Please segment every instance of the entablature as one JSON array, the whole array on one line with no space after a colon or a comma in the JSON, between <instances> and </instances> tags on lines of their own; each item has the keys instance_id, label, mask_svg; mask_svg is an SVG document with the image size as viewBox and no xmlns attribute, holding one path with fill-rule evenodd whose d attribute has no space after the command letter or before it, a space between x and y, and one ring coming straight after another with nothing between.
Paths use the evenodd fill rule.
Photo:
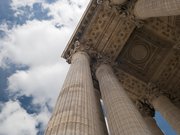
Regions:
<instances>
[{"instance_id":1,"label":"entablature","mask_svg":"<svg viewBox=\"0 0 180 135\"><path fill-rule=\"evenodd\" d=\"M133 6L134 0L128 0L128 2L123 5L118 5L114 6L110 4L108 0L91 0L91 1L76 30L63 53L61 57L66 58L70 64L71 55L78 50L85 51L90 55L92 68L99 62L107 61L112 65L119 80L133 101L143 101L149 91L147 87L149 83L153 83L159 87L161 92L169 96L170 99L175 103L180 105L180 55L180 16L152 18L141 21L136 19L131 12ZM93 74L93 78L96 84L97 80ZM92 75L95 71L94 69Z\"/></svg>"}]
</instances>

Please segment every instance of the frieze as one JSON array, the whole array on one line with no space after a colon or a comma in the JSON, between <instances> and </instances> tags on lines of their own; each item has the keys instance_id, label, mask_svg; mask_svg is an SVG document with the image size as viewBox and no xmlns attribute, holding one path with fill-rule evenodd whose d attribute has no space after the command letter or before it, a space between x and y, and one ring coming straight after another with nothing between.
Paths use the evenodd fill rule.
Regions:
<instances>
[{"instance_id":1,"label":"frieze","mask_svg":"<svg viewBox=\"0 0 180 135\"><path fill-rule=\"evenodd\" d=\"M177 40L176 31L177 33L175 25L173 25L164 20L165 19L159 18L153 18L145 20L145 24L144 27L149 30L153 32L154 34L160 36L158 37L162 37L162 38L167 40L173 43L175 43Z\"/></svg>"},{"instance_id":2,"label":"frieze","mask_svg":"<svg viewBox=\"0 0 180 135\"><path fill-rule=\"evenodd\" d=\"M122 18L120 22L119 20L119 23L116 28L111 35L105 45L105 46L102 51L106 53L107 55L111 56L112 59L115 60L119 54L126 43L130 36L134 30L135 29L135 25L131 22L128 21L128 19Z\"/></svg>"},{"instance_id":3,"label":"frieze","mask_svg":"<svg viewBox=\"0 0 180 135\"><path fill-rule=\"evenodd\" d=\"M169 84L170 84L172 79L173 79L175 74L179 73L178 70L179 72L180 60L180 54L179 50L173 49L172 49L166 61L166 62L163 67L164 67L163 71L162 69L160 70L161 72L158 78L157 79L157 85L163 88L167 88Z\"/></svg>"},{"instance_id":4,"label":"frieze","mask_svg":"<svg viewBox=\"0 0 180 135\"><path fill-rule=\"evenodd\" d=\"M126 91L133 101L138 102L140 109L150 104L146 101L150 101L161 94L165 94L167 96L175 103L180 103L180 42L179 33L176 29L180 21L178 22L177 18L154 18L148 19L143 22L137 19L133 14L133 7L136 0L129 0L121 5L115 6L110 5L109 0L92 0L89 7L77 29L64 52L63 56L70 64L72 55L79 51L84 51L88 53L91 59L91 65L92 75L94 83L94 87L99 88L97 80L95 76L95 72L100 63L110 64L113 68L117 77Z\"/></svg>"},{"instance_id":5,"label":"frieze","mask_svg":"<svg viewBox=\"0 0 180 135\"><path fill-rule=\"evenodd\" d=\"M101 4L99 4L96 0L92 0L89 4L81 20L73 34L72 37L69 42L67 47L65 49L62 55L63 58L67 59L69 56L71 48L72 50L73 48L74 50L73 45L76 41L80 39L86 29L87 25L91 22L90 21L94 15L96 11Z\"/></svg>"},{"instance_id":6,"label":"frieze","mask_svg":"<svg viewBox=\"0 0 180 135\"><path fill-rule=\"evenodd\" d=\"M164 95L170 99L173 103L179 105L180 101L180 91L178 94L177 92L180 88L180 81L176 82L175 89L175 91L166 89L159 86L155 83L153 82L145 83L133 76L125 72L118 67L118 65L114 65L116 66L113 66L114 72L120 82L133 102L135 102L139 110L140 110L145 107L142 107L141 105L146 105L152 112L152 108L151 101L156 98L160 96L160 95ZM178 77L179 81L180 79L180 74ZM142 112L145 113L145 110ZM146 109L148 109L147 107ZM140 103L140 106L139 105Z\"/></svg>"},{"instance_id":7,"label":"frieze","mask_svg":"<svg viewBox=\"0 0 180 135\"><path fill-rule=\"evenodd\" d=\"M162 93L164 94L176 104L180 103L180 70L180 51L176 49L171 49L167 57L164 61L161 67L157 70L156 75L157 75L152 81L160 90L162 95Z\"/></svg>"},{"instance_id":8,"label":"frieze","mask_svg":"<svg viewBox=\"0 0 180 135\"><path fill-rule=\"evenodd\" d=\"M147 85L147 90L146 88L147 92L145 97L148 99L149 102L151 102L156 98L163 94L164 94L162 90L155 84L151 82L150 81Z\"/></svg>"},{"instance_id":9,"label":"frieze","mask_svg":"<svg viewBox=\"0 0 180 135\"><path fill-rule=\"evenodd\" d=\"M103 53L109 56L114 60L115 60L119 53L120 52L127 41L132 32L134 31L135 27L141 25L141 20L138 20L134 17L133 12L134 5L136 1L137 0L132 0L128 1L121 5L115 6L111 6L108 0L96 0L91 3L88 10L84 16L84 18L79 25L75 33L69 43L69 45L64 52L63 55L64 59L69 57L70 50L73 49L73 44L74 44L76 40L78 40L83 44L93 47L91 48L95 48L98 52Z\"/></svg>"},{"instance_id":10,"label":"frieze","mask_svg":"<svg viewBox=\"0 0 180 135\"><path fill-rule=\"evenodd\" d=\"M117 11L118 9L119 14L126 18L128 18L129 21L134 23L138 28L142 27L144 25L144 21L140 19L137 18L134 14L134 7L137 1L138 0L129 0L127 1L121 5L116 6Z\"/></svg>"},{"instance_id":11,"label":"frieze","mask_svg":"<svg viewBox=\"0 0 180 135\"><path fill-rule=\"evenodd\" d=\"M155 110L148 100L146 99L142 99L144 100L137 100L135 105L136 105L137 108L143 117L150 117L148 116L153 117L155 116Z\"/></svg>"},{"instance_id":12,"label":"frieze","mask_svg":"<svg viewBox=\"0 0 180 135\"><path fill-rule=\"evenodd\" d=\"M141 100L145 97L147 90L146 92L147 86L147 84L138 79L131 75L123 71L117 66L113 66L114 72L116 75L118 79L122 85L123 87L128 93L132 99L132 100L136 101L137 100Z\"/></svg>"},{"instance_id":13,"label":"frieze","mask_svg":"<svg viewBox=\"0 0 180 135\"><path fill-rule=\"evenodd\" d=\"M98 52L103 53L109 56L114 60L118 55L121 50L136 26L133 22L129 21L129 18L121 16L119 13L116 9L109 6L108 1L103 1L97 9L96 7L96 12L94 12L94 16L89 19L89 23L85 25L85 29L76 40L78 40L84 45L92 47L90 48L95 48ZM71 47L73 43L74 45L75 40L71 40Z\"/></svg>"}]
</instances>

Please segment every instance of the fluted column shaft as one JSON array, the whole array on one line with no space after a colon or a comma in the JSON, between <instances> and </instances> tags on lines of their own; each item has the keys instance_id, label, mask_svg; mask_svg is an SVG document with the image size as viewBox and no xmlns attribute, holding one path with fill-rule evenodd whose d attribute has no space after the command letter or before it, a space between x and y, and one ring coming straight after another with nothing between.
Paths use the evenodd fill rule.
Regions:
<instances>
[{"instance_id":1,"label":"fluted column shaft","mask_svg":"<svg viewBox=\"0 0 180 135\"><path fill-rule=\"evenodd\" d=\"M154 117L149 116L145 116L147 117L144 117L144 119L149 129L152 133L154 135L164 135L161 130L158 126L156 122L153 118Z\"/></svg>"},{"instance_id":2,"label":"fluted column shaft","mask_svg":"<svg viewBox=\"0 0 180 135\"><path fill-rule=\"evenodd\" d=\"M65 80L61 91L59 96L52 116L48 124L48 127L45 134L48 135L106 135L105 131L104 133L104 128L105 124L99 119L97 119L99 114L94 113L99 111L98 110L98 109L96 101L94 101L96 97L92 81L91 73L90 70L89 59L88 55L84 52L78 52L73 55L70 68ZM101 123L97 129L96 124L96 123Z\"/></svg>"},{"instance_id":3,"label":"fluted column shaft","mask_svg":"<svg viewBox=\"0 0 180 135\"><path fill-rule=\"evenodd\" d=\"M100 101L101 95L100 96L100 91L96 89L94 89L93 100L91 100L95 103L93 103L94 107L93 108L94 112L94 116L96 120L95 125L95 129L98 129L96 130L101 132L97 133L97 135L107 135L107 128L105 124L105 121L103 112Z\"/></svg>"},{"instance_id":4,"label":"fluted column shaft","mask_svg":"<svg viewBox=\"0 0 180 135\"><path fill-rule=\"evenodd\" d=\"M171 16L180 15L180 0L138 0L136 4L135 3L134 12L135 16L140 19L143 19L151 17L156 17L167 16Z\"/></svg>"},{"instance_id":5,"label":"fluted column shaft","mask_svg":"<svg viewBox=\"0 0 180 135\"><path fill-rule=\"evenodd\" d=\"M173 104L171 102L167 97L163 96L160 96L156 98L152 101L152 103L156 111L160 112L161 114L168 122L177 133L178 134L180 134L180 109L178 108Z\"/></svg>"},{"instance_id":6,"label":"fluted column shaft","mask_svg":"<svg viewBox=\"0 0 180 135\"><path fill-rule=\"evenodd\" d=\"M105 106L105 109L107 113L107 119L111 135L149 135L151 134L141 115L128 97L126 93L122 87L120 83L114 74L111 67L107 65L103 64L97 69L96 73L99 83L103 101Z\"/></svg>"}]
</instances>

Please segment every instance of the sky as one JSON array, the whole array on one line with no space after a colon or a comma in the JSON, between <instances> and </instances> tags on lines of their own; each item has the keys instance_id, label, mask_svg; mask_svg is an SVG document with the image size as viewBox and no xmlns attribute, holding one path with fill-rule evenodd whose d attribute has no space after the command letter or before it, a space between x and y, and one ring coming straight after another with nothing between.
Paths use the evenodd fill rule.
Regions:
<instances>
[{"instance_id":1,"label":"sky","mask_svg":"<svg viewBox=\"0 0 180 135\"><path fill-rule=\"evenodd\" d=\"M0 0L0 135L42 135L44 131L51 114L52 110L69 67L65 60L61 58L62 52L67 44L89 1L85 0L11 0Z\"/></svg>"},{"instance_id":2,"label":"sky","mask_svg":"<svg viewBox=\"0 0 180 135\"><path fill-rule=\"evenodd\" d=\"M0 0L0 135L43 135L45 129L60 90L69 67L65 60L61 58L62 52L67 44L87 5L90 0ZM157 112L157 119L159 120L166 135L176 135L163 124L164 122L159 114Z\"/></svg>"}]
</instances>

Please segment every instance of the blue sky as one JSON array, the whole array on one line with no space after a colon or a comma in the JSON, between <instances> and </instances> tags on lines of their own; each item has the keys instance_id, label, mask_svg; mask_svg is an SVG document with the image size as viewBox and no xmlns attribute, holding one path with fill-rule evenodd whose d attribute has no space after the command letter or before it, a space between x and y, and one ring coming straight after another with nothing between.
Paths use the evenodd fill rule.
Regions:
<instances>
[{"instance_id":1,"label":"blue sky","mask_svg":"<svg viewBox=\"0 0 180 135\"><path fill-rule=\"evenodd\" d=\"M60 57L78 22L88 3L86 0L78 0L80 1L72 0L0 0L0 135L42 135L45 128L50 117L52 109L54 105L60 89L67 72L69 65Z\"/></svg>"},{"instance_id":2,"label":"blue sky","mask_svg":"<svg viewBox=\"0 0 180 135\"><path fill-rule=\"evenodd\" d=\"M69 66L60 56L77 24L89 1L85 0L0 0L0 135L42 135L51 114L51 112L56 100ZM157 113L157 118L162 126L167 135L176 135L168 129L160 115Z\"/></svg>"}]
</instances>

